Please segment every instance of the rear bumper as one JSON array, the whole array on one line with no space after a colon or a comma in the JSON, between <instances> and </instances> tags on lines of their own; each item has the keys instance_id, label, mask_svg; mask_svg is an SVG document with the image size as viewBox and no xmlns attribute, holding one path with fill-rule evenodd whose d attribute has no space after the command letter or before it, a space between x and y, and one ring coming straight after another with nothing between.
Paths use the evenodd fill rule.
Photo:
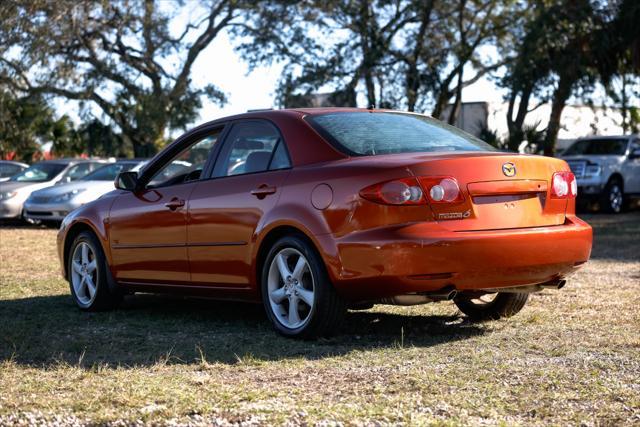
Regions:
<instances>
[{"instance_id":1,"label":"rear bumper","mask_svg":"<svg viewBox=\"0 0 640 427\"><path fill-rule=\"evenodd\" d=\"M574 271L589 259L592 242L592 231L590 226L575 216L568 216L564 224L556 226L487 231L453 232L444 229L436 223L432 222L385 228L356 233L337 239L336 258L327 262L329 272L339 292L348 299L369 299L410 293L434 291L452 285L458 290L474 290L537 284L565 277Z\"/></svg>"}]
</instances>

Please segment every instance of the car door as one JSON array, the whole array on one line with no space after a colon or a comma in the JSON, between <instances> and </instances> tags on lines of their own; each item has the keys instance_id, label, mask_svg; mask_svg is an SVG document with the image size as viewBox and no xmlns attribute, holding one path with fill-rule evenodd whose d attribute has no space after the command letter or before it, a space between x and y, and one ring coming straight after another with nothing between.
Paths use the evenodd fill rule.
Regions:
<instances>
[{"instance_id":1,"label":"car door","mask_svg":"<svg viewBox=\"0 0 640 427\"><path fill-rule=\"evenodd\" d=\"M624 162L622 171L625 178L625 193L640 193L640 157L633 156L632 153L637 152L640 148L640 139L634 139L630 144L628 157Z\"/></svg>"},{"instance_id":2,"label":"car door","mask_svg":"<svg viewBox=\"0 0 640 427\"><path fill-rule=\"evenodd\" d=\"M190 278L186 244L186 226L189 196L197 185L202 173L212 167L212 159L222 128L217 128L193 136L173 150L177 152L162 156L144 170L140 178L143 188L135 192L124 192L115 199L110 212L110 243L115 276L118 281L133 283L179 284L189 282Z\"/></svg>"},{"instance_id":3,"label":"car door","mask_svg":"<svg viewBox=\"0 0 640 427\"><path fill-rule=\"evenodd\" d=\"M234 123L228 132L217 159L210 179L199 182L191 195L189 206L189 216L187 241L192 283L201 285L236 289L249 287L251 275L251 247L255 231L264 217L275 205L279 196L280 188L289 172L291 164L285 143L278 129L268 121L248 120Z\"/></svg>"}]
</instances>

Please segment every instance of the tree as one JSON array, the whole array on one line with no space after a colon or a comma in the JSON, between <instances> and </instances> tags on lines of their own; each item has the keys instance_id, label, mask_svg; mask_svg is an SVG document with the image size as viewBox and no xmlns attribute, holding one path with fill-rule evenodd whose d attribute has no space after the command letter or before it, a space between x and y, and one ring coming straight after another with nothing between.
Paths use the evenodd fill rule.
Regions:
<instances>
[{"instance_id":1,"label":"tree","mask_svg":"<svg viewBox=\"0 0 640 427\"><path fill-rule=\"evenodd\" d=\"M66 116L56 119L53 111L42 98L37 96L17 97L7 91L0 91L0 159L16 154L20 160L30 162L36 153L40 152L43 143L49 142L53 144L52 151L61 154L77 154L82 151L79 142L78 136L70 119Z\"/></svg>"},{"instance_id":2,"label":"tree","mask_svg":"<svg viewBox=\"0 0 640 427\"><path fill-rule=\"evenodd\" d=\"M240 44L239 51L253 65L283 61L286 67L277 92L281 104L291 106L308 101L309 95L327 86L333 88L331 99L339 105L356 106L359 92L366 100L366 105L387 108L406 108L411 111L432 106L434 115L438 116L453 97L460 105L462 89L500 66L500 60L487 59L479 53L481 48L504 36L518 3L511 0L457 0L452 2L439 0L362 0L332 0L323 2L302 2L287 10L285 1L266 9L260 14L261 24L251 23L236 28L235 35L251 41ZM257 33L253 27L278 28L267 35ZM474 75L465 80L463 73L470 67L474 70ZM458 110L454 108L449 119L454 120Z\"/></svg>"},{"instance_id":3,"label":"tree","mask_svg":"<svg viewBox=\"0 0 640 427\"><path fill-rule=\"evenodd\" d=\"M525 135L523 129L526 115L546 101L551 101L551 110L544 140L544 155L554 155L562 112L567 102L578 88L589 93L599 79L607 85L611 78L625 69L624 58L628 58L632 49L639 44L640 35L637 23L640 19L640 4L634 0L624 0L610 5L588 0L573 0L569 2L556 0L536 0L531 2L531 14L522 31L515 31L521 36L501 84L509 88L507 121L509 128L509 149L516 150ZM529 104L535 97L540 103L529 109Z\"/></svg>"},{"instance_id":4,"label":"tree","mask_svg":"<svg viewBox=\"0 0 640 427\"><path fill-rule=\"evenodd\" d=\"M220 103L226 101L223 92L214 85L192 88L190 77L193 64L206 47L226 28L240 21L246 5L234 0L212 0L203 5L201 16L188 22L181 33L174 35L170 30L170 24L175 12L157 0L138 0L111 2L84 0L71 1L23 0L5 4L0 10L0 83L21 93L39 96L48 95L89 102L98 107L121 131L123 139L132 146L136 156L145 157L155 152L167 129L181 129L194 120L201 105L201 98L206 97Z\"/></svg>"}]
</instances>

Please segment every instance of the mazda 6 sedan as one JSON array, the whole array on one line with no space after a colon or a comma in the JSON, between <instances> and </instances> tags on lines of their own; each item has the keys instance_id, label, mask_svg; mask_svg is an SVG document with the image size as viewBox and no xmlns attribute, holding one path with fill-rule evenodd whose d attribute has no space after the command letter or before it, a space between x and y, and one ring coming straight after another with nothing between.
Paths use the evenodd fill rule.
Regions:
<instances>
[{"instance_id":1,"label":"mazda 6 sedan","mask_svg":"<svg viewBox=\"0 0 640 427\"><path fill-rule=\"evenodd\" d=\"M500 152L476 138L423 115L381 110L339 109L304 109L254 112L205 123L177 139L137 172L119 173L113 191L71 213L64 220L58 236L59 257L74 300L83 311L115 308L124 295L138 292L169 293L262 303L275 329L286 336L311 338L335 333L348 309L368 308L375 304L413 305L451 299L468 317L480 320L512 316L521 310L532 292L564 286L566 277L589 259L592 241L591 227L575 216L576 181L565 160Z\"/></svg>"}]
</instances>

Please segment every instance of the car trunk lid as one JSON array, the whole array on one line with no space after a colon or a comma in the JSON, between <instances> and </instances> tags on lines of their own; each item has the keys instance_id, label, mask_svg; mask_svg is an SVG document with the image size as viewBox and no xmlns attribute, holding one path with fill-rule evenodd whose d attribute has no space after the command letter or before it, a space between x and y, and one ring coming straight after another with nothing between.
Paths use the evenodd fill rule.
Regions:
<instances>
[{"instance_id":1,"label":"car trunk lid","mask_svg":"<svg viewBox=\"0 0 640 427\"><path fill-rule=\"evenodd\" d=\"M419 161L409 167L416 176L450 176L456 179L465 199L460 203L431 203L434 219L450 230L457 231L491 230L559 225L564 223L567 204L566 199L551 199L549 189L553 173L557 171L568 170L566 163L559 159L537 156L500 153L486 153L482 155L475 153L471 157L458 154L447 156L421 157Z\"/></svg>"}]
</instances>

